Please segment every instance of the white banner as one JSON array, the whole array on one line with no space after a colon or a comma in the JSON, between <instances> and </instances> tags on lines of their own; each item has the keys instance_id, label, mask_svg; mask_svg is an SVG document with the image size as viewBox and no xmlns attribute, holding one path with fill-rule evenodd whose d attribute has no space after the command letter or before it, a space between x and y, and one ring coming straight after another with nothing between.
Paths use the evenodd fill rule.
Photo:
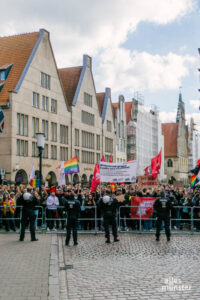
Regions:
<instances>
[{"instance_id":1,"label":"white banner","mask_svg":"<svg viewBox=\"0 0 200 300\"><path fill-rule=\"evenodd\" d=\"M125 163L114 163L100 162L100 181L103 182L134 182L136 181L137 165L137 161L133 161Z\"/></svg>"}]
</instances>

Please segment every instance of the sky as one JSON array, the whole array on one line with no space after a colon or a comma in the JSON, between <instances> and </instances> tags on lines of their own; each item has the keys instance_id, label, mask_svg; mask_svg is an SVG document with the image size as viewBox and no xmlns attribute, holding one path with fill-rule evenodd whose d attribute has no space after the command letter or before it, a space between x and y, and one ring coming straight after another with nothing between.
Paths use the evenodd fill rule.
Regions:
<instances>
[{"instance_id":1,"label":"sky","mask_svg":"<svg viewBox=\"0 0 200 300\"><path fill-rule=\"evenodd\" d=\"M181 87L182 96L185 103L187 120L193 117L200 130L200 94L199 90L200 84L198 68L200 68L200 57L198 51L200 47L200 1L196 0L69 0L9 0L1 2L0 35L2 36L37 31L42 27L50 32L50 38L58 67L68 67L82 65L83 53L92 56L93 72L97 92L103 92L107 86L112 89L112 101L117 102L119 95L123 94L127 102L134 97L138 97L143 100L145 105L158 108L162 122L171 122L175 121L178 102L179 88Z\"/></svg>"}]
</instances>

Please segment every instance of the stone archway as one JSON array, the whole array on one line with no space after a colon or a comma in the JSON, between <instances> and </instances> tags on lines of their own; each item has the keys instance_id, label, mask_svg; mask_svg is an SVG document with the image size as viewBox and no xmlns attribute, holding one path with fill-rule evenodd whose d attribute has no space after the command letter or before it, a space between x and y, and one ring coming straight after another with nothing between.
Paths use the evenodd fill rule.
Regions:
<instances>
[{"instance_id":1,"label":"stone archway","mask_svg":"<svg viewBox=\"0 0 200 300\"><path fill-rule=\"evenodd\" d=\"M48 181L48 185L51 186L53 186L57 184L57 180L56 175L53 171L50 171L47 176L46 179Z\"/></svg>"},{"instance_id":2,"label":"stone archway","mask_svg":"<svg viewBox=\"0 0 200 300\"><path fill-rule=\"evenodd\" d=\"M40 179L40 174L39 170L36 170L35 173L35 177L36 179ZM42 177L42 182L43 180L43 175Z\"/></svg>"},{"instance_id":3,"label":"stone archway","mask_svg":"<svg viewBox=\"0 0 200 300\"><path fill-rule=\"evenodd\" d=\"M79 178L78 174L74 174L73 179L73 184L75 185L79 183Z\"/></svg>"},{"instance_id":4,"label":"stone archway","mask_svg":"<svg viewBox=\"0 0 200 300\"><path fill-rule=\"evenodd\" d=\"M15 182L17 185L24 184L28 184L28 177L26 171L22 169L20 169L16 174L15 178Z\"/></svg>"},{"instance_id":5,"label":"stone archway","mask_svg":"<svg viewBox=\"0 0 200 300\"><path fill-rule=\"evenodd\" d=\"M69 176L67 175L65 175L65 181L66 185L69 185L70 184L69 180Z\"/></svg>"},{"instance_id":6,"label":"stone archway","mask_svg":"<svg viewBox=\"0 0 200 300\"><path fill-rule=\"evenodd\" d=\"M86 174L83 174L81 178L81 183L83 187L86 187L87 185L87 178Z\"/></svg>"}]
</instances>

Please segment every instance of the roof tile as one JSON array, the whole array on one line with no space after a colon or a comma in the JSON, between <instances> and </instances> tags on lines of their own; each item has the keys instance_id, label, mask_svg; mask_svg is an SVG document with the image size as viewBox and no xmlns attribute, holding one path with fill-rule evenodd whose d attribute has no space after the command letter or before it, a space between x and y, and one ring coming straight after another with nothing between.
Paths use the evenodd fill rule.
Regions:
<instances>
[{"instance_id":1,"label":"roof tile","mask_svg":"<svg viewBox=\"0 0 200 300\"><path fill-rule=\"evenodd\" d=\"M71 107L74 97L78 84L81 73L83 67L81 66L78 67L64 68L58 70L61 80L64 91L65 94L69 104Z\"/></svg>"},{"instance_id":2,"label":"roof tile","mask_svg":"<svg viewBox=\"0 0 200 300\"><path fill-rule=\"evenodd\" d=\"M103 108L105 97L105 92L101 93L96 93L97 100L99 104L99 108L100 114L102 117Z\"/></svg>"},{"instance_id":3,"label":"roof tile","mask_svg":"<svg viewBox=\"0 0 200 300\"><path fill-rule=\"evenodd\" d=\"M165 157L176 157L177 155L177 147L178 129L178 123L163 123L162 126L162 132L164 136L164 147Z\"/></svg>"},{"instance_id":4,"label":"roof tile","mask_svg":"<svg viewBox=\"0 0 200 300\"><path fill-rule=\"evenodd\" d=\"M126 123L128 124L130 120L131 116L131 112L133 103L132 101L130 102L125 102L125 106L126 118Z\"/></svg>"},{"instance_id":5,"label":"roof tile","mask_svg":"<svg viewBox=\"0 0 200 300\"><path fill-rule=\"evenodd\" d=\"M39 32L32 32L34 33L29 33L11 36L5 37L0 37L0 66L2 67L6 66L13 64L12 68L7 78L0 94L0 105L7 105L9 100L9 91L14 91L24 69L34 47L36 42L39 37Z\"/></svg>"}]
</instances>

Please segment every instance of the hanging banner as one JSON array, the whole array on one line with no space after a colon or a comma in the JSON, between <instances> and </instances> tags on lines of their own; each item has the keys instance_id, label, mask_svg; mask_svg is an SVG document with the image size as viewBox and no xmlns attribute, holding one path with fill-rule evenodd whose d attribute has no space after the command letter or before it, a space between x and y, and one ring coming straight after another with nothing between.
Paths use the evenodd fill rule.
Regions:
<instances>
[{"instance_id":1,"label":"hanging banner","mask_svg":"<svg viewBox=\"0 0 200 300\"><path fill-rule=\"evenodd\" d=\"M100 162L100 181L103 182L134 182L136 181L137 165L137 161L135 160L130 162L124 163L114 163Z\"/></svg>"},{"instance_id":2,"label":"hanging banner","mask_svg":"<svg viewBox=\"0 0 200 300\"><path fill-rule=\"evenodd\" d=\"M159 183L157 177L155 180L152 175L145 175L143 176L138 176L138 186L142 187L143 188L154 188L158 187Z\"/></svg>"},{"instance_id":3,"label":"hanging banner","mask_svg":"<svg viewBox=\"0 0 200 300\"><path fill-rule=\"evenodd\" d=\"M154 201L158 198L156 197L132 197L131 200L131 218L138 219L140 218L140 214L142 219L149 219L153 213L153 207Z\"/></svg>"}]
</instances>

